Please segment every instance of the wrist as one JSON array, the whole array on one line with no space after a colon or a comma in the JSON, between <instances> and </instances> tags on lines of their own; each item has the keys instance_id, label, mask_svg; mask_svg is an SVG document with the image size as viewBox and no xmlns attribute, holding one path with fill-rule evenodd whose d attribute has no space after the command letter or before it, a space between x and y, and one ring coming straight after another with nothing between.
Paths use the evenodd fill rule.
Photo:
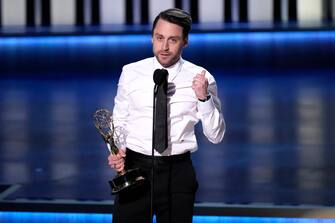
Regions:
<instances>
[{"instance_id":1,"label":"wrist","mask_svg":"<svg viewBox=\"0 0 335 223\"><path fill-rule=\"evenodd\" d=\"M204 102L208 101L211 97L211 95L209 94L204 98L202 99L198 98L198 99L200 102Z\"/></svg>"}]
</instances>

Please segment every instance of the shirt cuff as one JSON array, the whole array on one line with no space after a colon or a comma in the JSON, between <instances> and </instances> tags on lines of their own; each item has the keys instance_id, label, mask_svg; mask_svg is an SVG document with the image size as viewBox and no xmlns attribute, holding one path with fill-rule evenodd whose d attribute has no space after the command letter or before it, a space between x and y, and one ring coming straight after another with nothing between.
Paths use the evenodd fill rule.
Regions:
<instances>
[{"instance_id":1,"label":"shirt cuff","mask_svg":"<svg viewBox=\"0 0 335 223\"><path fill-rule=\"evenodd\" d=\"M214 100L213 102L213 97L211 96L212 97L208 100L204 102L199 101L198 104L198 111L199 111L201 115L206 115L204 114L210 113L215 109Z\"/></svg>"}]
</instances>

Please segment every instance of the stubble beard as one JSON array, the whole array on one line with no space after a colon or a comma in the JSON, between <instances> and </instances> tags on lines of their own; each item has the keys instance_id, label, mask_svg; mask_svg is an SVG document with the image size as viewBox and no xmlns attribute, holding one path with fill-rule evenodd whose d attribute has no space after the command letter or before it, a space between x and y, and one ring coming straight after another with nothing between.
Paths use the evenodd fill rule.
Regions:
<instances>
[{"instance_id":1,"label":"stubble beard","mask_svg":"<svg viewBox=\"0 0 335 223\"><path fill-rule=\"evenodd\" d=\"M155 56L158 61L162 66L166 68L171 66L173 65L179 60L180 56L179 54L179 56L175 56L171 58L169 56L168 60L162 60L160 57L159 53L158 52Z\"/></svg>"}]
</instances>

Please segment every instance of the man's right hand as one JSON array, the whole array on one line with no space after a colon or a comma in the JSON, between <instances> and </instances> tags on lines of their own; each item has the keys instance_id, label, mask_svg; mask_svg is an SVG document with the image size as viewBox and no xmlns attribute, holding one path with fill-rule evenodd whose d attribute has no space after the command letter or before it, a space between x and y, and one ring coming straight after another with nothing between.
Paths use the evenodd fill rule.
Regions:
<instances>
[{"instance_id":1,"label":"man's right hand","mask_svg":"<svg viewBox=\"0 0 335 223\"><path fill-rule=\"evenodd\" d=\"M121 149L119 149L119 152L115 155L111 153L108 157L108 163L111 167L113 169L119 172L123 171L125 166L125 159L126 153L125 155L125 150Z\"/></svg>"}]
</instances>

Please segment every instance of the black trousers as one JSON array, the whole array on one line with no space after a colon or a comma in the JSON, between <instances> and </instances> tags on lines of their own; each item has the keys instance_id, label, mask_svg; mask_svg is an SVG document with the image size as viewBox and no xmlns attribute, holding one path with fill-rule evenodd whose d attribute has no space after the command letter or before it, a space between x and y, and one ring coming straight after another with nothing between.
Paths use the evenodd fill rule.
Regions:
<instances>
[{"instance_id":1,"label":"black trousers","mask_svg":"<svg viewBox=\"0 0 335 223\"><path fill-rule=\"evenodd\" d=\"M155 157L154 188L153 213L156 217L157 223L191 223L192 221L195 195L198 185L193 165L190 156L190 152L180 155L165 157ZM150 204L152 159L151 156L147 156L128 149L126 153L126 169L140 168L147 181L141 186L120 193L116 195L114 203L113 223L151 223L151 208Z\"/></svg>"}]
</instances>

